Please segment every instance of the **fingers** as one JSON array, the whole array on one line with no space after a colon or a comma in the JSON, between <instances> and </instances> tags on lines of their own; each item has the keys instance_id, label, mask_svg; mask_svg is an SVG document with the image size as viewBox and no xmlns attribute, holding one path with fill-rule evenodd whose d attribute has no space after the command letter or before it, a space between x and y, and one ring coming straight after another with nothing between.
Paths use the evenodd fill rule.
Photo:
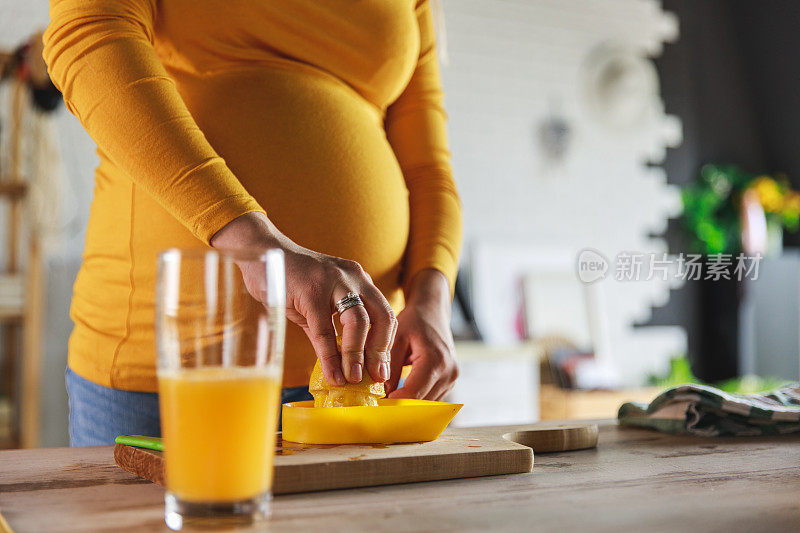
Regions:
<instances>
[{"instance_id":1,"label":"fingers","mask_svg":"<svg viewBox=\"0 0 800 533\"><path fill-rule=\"evenodd\" d=\"M370 318L364 306L357 305L342 312L339 317L342 328L342 345L341 362L344 374L349 383L360 383L363 376L364 350L368 332L370 327Z\"/></svg>"},{"instance_id":2,"label":"fingers","mask_svg":"<svg viewBox=\"0 0 800 533\"><path fill-rule=\"evenodd\" d=\"M379 382L384 382L390 377L389 352L398 325L393 312L385 298L372 282L371 278L358 263L344 259L310 254L298 254L299 265L297 271L302 273L302 279L295 279L297 287L294 293L288 287L286 292L293 296L291 305L298 314L296 322L305 324L306 332L320 361L325 378L334 386L342 386L346 383L360 383L366 372ZM332 319L336 303L351 292L358 294L364 303L344 310L338 317L341 327L341 354L337 348L336 334Z\"/></svg>"},{"instance_id":3,"label":"fingers","mask_svg":"<svg viewBox=\"0 0 800 533\"><path fill-rule=\"evenodd\" d=\"M390 351L397 329L397 321L393 311L384 296L373 286L363 288L362 298L369 317L371 327L367 335L364 353L366 366L372 378L378 382L386 382L391 376L390 360Z\"/></svg>"},{"instance_id":4,"label":"fingers","mask_svg":"<svg viewBox=\"0 0 800 533\"><path fill-rule=\"evenodd\" d=\"M395 338L391 350L390 376L388 381L385 384L385 389L387 396L396 390L400 380L403 367L407 359L409 352L409 346L407 337L399 333Z\"/></svg>"},{"instance_id":5,"label":"fingers","mask_svg":"<svg viewBox=\"0 0 800 533\"><path fill-rule=\"evenodd\" d=\"M431 359L427 357L420 357L413 362L411 371L402 388L398 389L391 393L388 397L392 398L425 399L432 388L438 380L438 373Z\"/></svg>"},{"instance_id":6,"label":"fingers","mask_svg":"<svg viewBox=\"0 0 800 533\"><path fill-rule=\"evenodd\" d=\"M396 331L397 323L394 313L384 296L373 284L371 278L357 262L342 260L339 263L343 273L340 283L333 292L333 305L350 292L358 294L364 306L355 306L343 311L339 317L342 327L342 360L344 375L350 383L359 383L366 370L375 381L384 382L390 377L389 352Z\"/></svg>"},{"instance_id":7,"label":"fingers","mask_svg":"<svg viewBox=\"0 0 800 533\"><path fill-rule=\"evenodd\" d=\"M450 371L446 374L441 375L438 381L431 389L431 390L425 399L436 401L441 401L453 388L459 372L458 367L454 365Z\"/></svg>"},{"instance_id":8,"label":"fingers","mask_svg":"<svg viewBox=\"0 0 800 533\"><path fill-rule=\"evenodd\" d=\"M310 313L306 316L307 324L306 333L320 361L324 376L328 382L336 386L344 386L345 380L341 365L341 360L336 340L336 334L332 319L325 306L319 305L315 307L325 311Z\"/></svg>"},{"instance_id":9,"label":"fingers","mask_svg":"<svg viewBox=\"0 0 800 533\"><path fill-rule=\"evenodd\" d=\"M416 344L412 343L405 349L411 352L410 356L413 360L411 371L402 388L394 390L387 397L392 398L401 398L435 400L440 400L452 387L454 382L458 375L458 369L451 352L450 348ZM397 373L399 379L400 368ZM392 380L395 377L393 371Z\"/></svg>"}]
</instances>

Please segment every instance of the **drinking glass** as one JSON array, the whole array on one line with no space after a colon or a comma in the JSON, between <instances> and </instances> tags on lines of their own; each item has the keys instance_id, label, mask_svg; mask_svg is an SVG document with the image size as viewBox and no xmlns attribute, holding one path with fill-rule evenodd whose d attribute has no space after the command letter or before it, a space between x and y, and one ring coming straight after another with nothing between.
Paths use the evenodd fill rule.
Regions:
<instances>
[{"instance_id":1,"label":"drinking glass","mask_svg":"<svg viewBox=\"0 0 800 533\"><path fill-rule=\"evenodd\" d=\"M157 368L166 479L165 520L169 528L177 530L187 525L231 525L248 524L268 518L270 510L274 452L279 408L285 329L285 279L283 255L279 249L255 252L171 249L160 254L158 265L156 326L158 364Z\"/></svg>"}]
</instances>

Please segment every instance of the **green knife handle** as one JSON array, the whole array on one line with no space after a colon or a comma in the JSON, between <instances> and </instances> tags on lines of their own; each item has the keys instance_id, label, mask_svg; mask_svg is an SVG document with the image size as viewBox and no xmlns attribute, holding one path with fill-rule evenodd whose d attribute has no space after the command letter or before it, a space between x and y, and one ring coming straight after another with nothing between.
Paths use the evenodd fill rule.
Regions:
<instances>
[{"instance_id":1,"label":"green knife handle","mask_svg":"<svg viewBox=\"0 0 800 533\"><path fill-rule=\"evenodd\" d=\"M161 438L136 435L120 435L115 440L116 443L138 447L150 449L158 451L163 451L163 443Z\"/></svg>"}]
</instances>

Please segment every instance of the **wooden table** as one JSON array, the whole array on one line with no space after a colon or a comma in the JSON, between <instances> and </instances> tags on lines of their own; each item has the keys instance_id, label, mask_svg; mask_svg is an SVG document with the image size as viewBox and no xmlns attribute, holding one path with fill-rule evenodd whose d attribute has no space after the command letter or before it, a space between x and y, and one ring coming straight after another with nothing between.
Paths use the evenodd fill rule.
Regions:
<instances>
[{"instance_id":1,"label":"wooden table","mask_svg":"<svg viewBox=\"0 0 800 533\"><path fill-rule=\"evenodd\" d=\"M665 435L645 430L617 427L613 421L601 422L600 442L596 450L536 455L533 473L281 496L275 499L273 519L265 529L272 531L496 531L716 531L800 531L800 436L711 439ZM0 510L17 533L32 531L92 531L96 530L163 531L163 489L128 474L114 465L110 446L97 448L0 451Z\"/></svg>"}]
</instances>

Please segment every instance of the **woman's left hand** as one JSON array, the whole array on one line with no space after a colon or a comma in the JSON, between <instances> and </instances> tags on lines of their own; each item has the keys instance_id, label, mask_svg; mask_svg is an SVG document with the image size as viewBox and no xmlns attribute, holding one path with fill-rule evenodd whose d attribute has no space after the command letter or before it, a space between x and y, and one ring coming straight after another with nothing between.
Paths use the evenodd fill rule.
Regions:
<instances>
[{"instance_id":1,"label":"woman's left hand","mask_svg":"<svg viewBox=\"0 0 800 533\"><path fill-rule=\"evenodd\" d=\"M397 316L398 326L394 343L391 352L391 375L385 385L388 398L410 398L414 399L439 400L451 390L458 375L458 369L455 357L454 343L450 323L451 302L449 284L445 276L437 270L430 269L423 271L416 275L406 306ZM412 369L402 388L397 389L403 366L411 363Z\"/></svg>"}]
</instances>

